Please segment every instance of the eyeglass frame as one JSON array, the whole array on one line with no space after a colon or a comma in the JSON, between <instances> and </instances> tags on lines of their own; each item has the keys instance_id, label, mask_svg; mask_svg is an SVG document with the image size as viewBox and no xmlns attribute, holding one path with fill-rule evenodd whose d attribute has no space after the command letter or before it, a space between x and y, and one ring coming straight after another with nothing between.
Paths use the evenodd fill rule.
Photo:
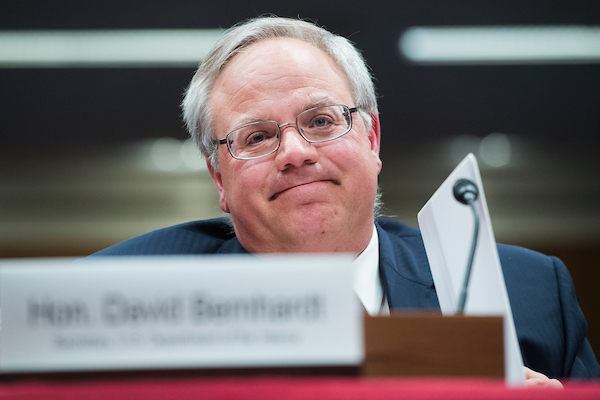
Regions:
<instances>
[{"instance_id":1,"label":"eyeglass frame","mask_svg":"<svg viewBox=\"0 0 600 400\"><path fill-rule=\"evenodd\" d=\"M216 141L218 145L227 144L228 151L233 158L240 160L250 160L264 157L274 153L280 148L282 137L282 129L288 126L295 125L297 131L303 139L310 143L321 143L337 139L347 134L352 129L353 123L352 114L358 111L359 107L348 108L348 106L341 104L330 104L328 105L318 106L300 112L296 117L296 121L282 124L281 125L272 120L262 120L253 122L239 126L230 131L223 139L217 139ZM326 107L343 107L348 110L349 120L347 130L340 134L334 137L322 140L310 140L304 136L298 126L298 120L299 116L307 112ZM272 122L278 126L278 142L276 147L271 151L262 155L251 157L239 157L234 155L230 145L229 137L234 132L244 127L265 122Z\"/></svg>"}]
</instances>

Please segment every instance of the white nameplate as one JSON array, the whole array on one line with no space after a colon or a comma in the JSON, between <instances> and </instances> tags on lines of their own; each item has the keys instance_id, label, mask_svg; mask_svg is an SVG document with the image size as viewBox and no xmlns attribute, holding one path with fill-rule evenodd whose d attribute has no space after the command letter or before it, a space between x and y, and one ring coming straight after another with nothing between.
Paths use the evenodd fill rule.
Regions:
<instances>
[{"instance_id":1,"label":"white nameplate","mask_svg":"<svg viewBox=\"0 0 600 400\"><path fill-rule=\"evenodd\" d=\"M0 337L0 372L26 372L139 369L359 365L363 358L362 312L351 287L351 258L336 256L244 256L200 256L106 257L81 261L73 264L71 259L19 260L0 260L0 308L2 313Z\"/></svg>"}]
</instances>

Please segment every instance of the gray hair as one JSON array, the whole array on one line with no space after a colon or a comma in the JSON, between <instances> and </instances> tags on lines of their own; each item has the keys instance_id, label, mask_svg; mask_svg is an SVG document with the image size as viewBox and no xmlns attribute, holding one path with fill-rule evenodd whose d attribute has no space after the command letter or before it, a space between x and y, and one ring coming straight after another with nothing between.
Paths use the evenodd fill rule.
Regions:
<instances>
[{"instance_id":1,"label":"gray hair","mask_svg":"<svg viewBox=\"0 0 600 400\"><path fill-rule=\"evenodd\" d=\"M225 31L200 65L186 91L182 106L184 122L190 135L196 142L201 152L214 168L218 171L218 146L213 128L209 99L215 83L223 69L232 58L254 43L262 40L274 38L293 38L309 43L329 55L345 73L353 93L355 103L369 131L372 126L371 114L378 114L375 89L370 72L362 56L350 41L343 37L334 34L312 23L301 20L276 17L260 17L234 26Z\"/></svg>"}]
</instances>

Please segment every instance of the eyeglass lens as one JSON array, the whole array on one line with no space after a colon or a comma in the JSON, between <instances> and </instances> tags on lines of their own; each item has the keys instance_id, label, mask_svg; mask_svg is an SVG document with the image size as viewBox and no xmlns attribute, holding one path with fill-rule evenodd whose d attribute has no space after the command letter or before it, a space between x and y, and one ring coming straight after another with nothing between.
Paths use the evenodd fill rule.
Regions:
<instances>
[{"instance_id":1,"label":"eyeglass lens","mask_svg":"<svg viewBox=\"0 0 600 400\"><path fill-rule=\"evenodd\" d=\"M331 140L343 135L348 132L351 126L351 120L349 110L346 106L336 105L313 108L299 114L296 121L298 130L305 139L310 142L321 142ZM260 121L239 127L228 135L228 144L232 154L238 158L254 158L269 154L277 149L279 144L280 127L275 121Z\"/></svg>"}]
</instances>

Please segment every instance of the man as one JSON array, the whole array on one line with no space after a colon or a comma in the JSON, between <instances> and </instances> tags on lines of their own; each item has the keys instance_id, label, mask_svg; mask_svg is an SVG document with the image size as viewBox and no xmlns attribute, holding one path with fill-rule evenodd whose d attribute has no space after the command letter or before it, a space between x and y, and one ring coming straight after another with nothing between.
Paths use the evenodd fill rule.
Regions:
<instances>
[{"instance_id":1,"label":"man","mask_svg":"<svg viewBox=\"0 0 600 400\"><path fill-rule=\"evenodd\" d=\"M419 231L396 222L375 218L378 176L382 165L379 155L380 131L374 85L367 68L359 53L348 41L307 22L278 18L260 18L229 29L200 66L188 89L183 103L184 117L188 128L204 155L220 196L220 206L231 218L194 222L150 233L101 251L96 255L309 252L347 252L356 254L356 293L369 313L374 314L400 308L440 308ZM525 364L542 375L526 369L530 384L561 385L545 377L600 377L600 368L585 335L587 324L575 298L572 280L561 261L521 248L498 246Z\"/></svg>"}]
</instances>

